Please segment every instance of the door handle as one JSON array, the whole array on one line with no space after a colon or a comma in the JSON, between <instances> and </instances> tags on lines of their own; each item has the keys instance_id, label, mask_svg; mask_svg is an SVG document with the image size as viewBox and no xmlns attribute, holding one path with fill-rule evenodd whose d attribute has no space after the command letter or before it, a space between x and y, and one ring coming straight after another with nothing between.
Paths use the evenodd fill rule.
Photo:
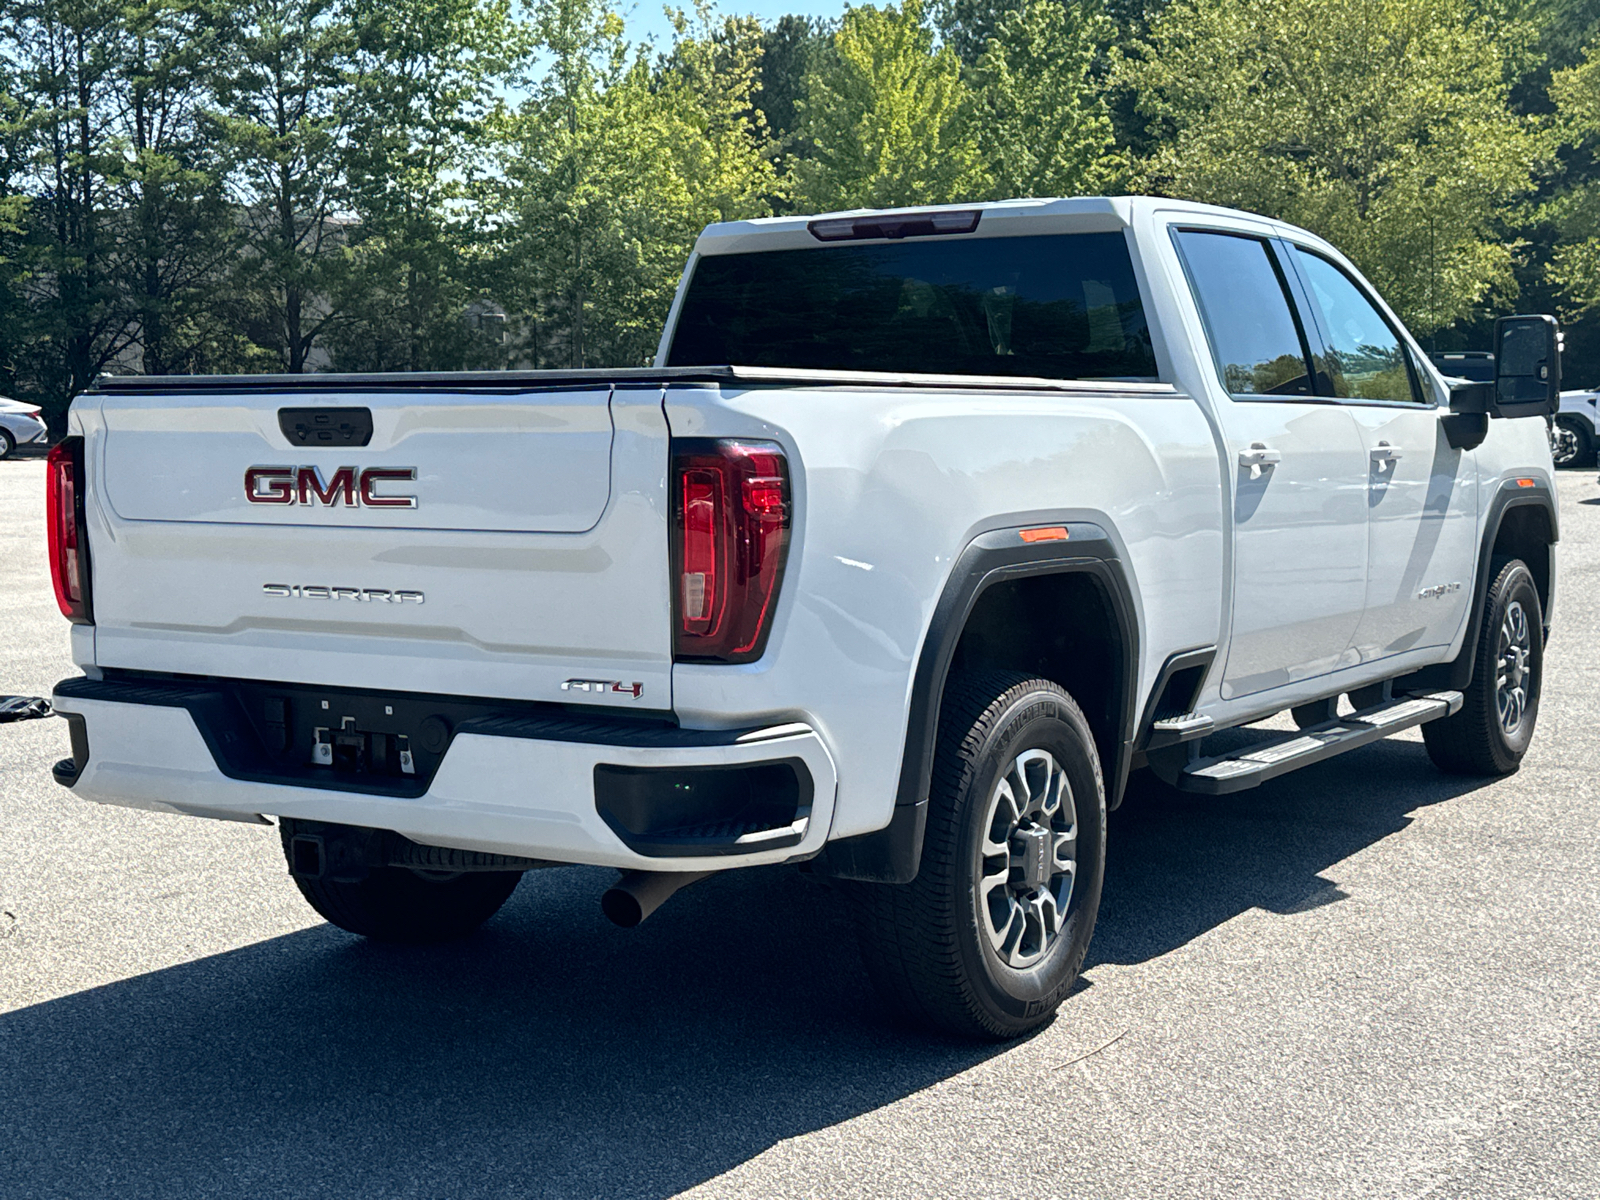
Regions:
<instances>
[{"instance_id":1,"label":"door handle","mask_svg":"<svg viewBox=\"0 0 1600 1200\"><path fill-rule=\"evenodd\" d=\"M1267 447L1264 443L1256 442L1247 449L1239 451L1238 460L1240 466L1249 468L1251 479L1259 478L1264 468L1272 466L1281 462L1281 452Z\"/></svg>"},{"instance_id":2,"label":"door handle","mask_svg":"<svg viewBox=\"0 0 1600 1200\"><path fill-rule=\"evenodd\" d=\"M1402 452L1399 448L1391 446L1387 441L1381 441L1369 451L1373 462L1382 465L1388 465L1392 464L1403 456Z\"/></svg>"}]
</instances>

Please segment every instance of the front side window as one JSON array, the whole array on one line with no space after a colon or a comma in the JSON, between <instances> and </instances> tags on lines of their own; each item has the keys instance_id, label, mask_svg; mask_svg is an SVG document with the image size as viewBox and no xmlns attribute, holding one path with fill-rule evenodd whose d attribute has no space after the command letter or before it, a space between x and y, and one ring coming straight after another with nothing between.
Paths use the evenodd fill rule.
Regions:
<instances>
[{"instance_id":1,"label":"front side window","mask_svg":"<svg viewBox=\"0 0 1600 1200\"><path fill-rule=\"evenodd\" d=\"M667 359L671 366L734 365L1071 379L1153 379L1158 371L1126 240L1120 232L922 240L709 256L699 259L687 288Z\"/></svg>"},{"instance_id":2,"label":"front side window","mask_svg":"<svg viewBox=\"0 0 1600 1200\"><path fill-rule=\"evenodd\" d=\"M1175 235L1210 338L1218 369L1228 393L1238 396L1310 396L1313 391L1307 365L1307 348L1293 312L1281 271L1268 245L1259 238L1222 233L1186 230Z\"/></svg>"},{"instance_id":3,"label":"front side window","mask_svg":"<svg viewBox=\"0 0 1600 1200\"><path fill-rule=\"evenodd\" d=\"M1313 303L1317 306L1325 341L1326 359L1323 371L1332 395L1343 398L1412 402L1417 400L1404 346L1395 330L1350 277L1330 261L1296 246L1293 251L1310 289Z\"/></svg>"}]
</instances>

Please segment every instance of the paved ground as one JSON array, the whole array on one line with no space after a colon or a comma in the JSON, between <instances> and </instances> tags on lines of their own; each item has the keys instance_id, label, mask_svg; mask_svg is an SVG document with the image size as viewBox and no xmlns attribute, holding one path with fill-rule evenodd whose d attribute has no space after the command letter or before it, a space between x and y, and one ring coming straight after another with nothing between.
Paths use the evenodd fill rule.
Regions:
<instances>
[{"instance_id":1,"label":"paved ground","mask_svg":"<svg viewBox=\"0 0 1600 1200\"><path fill-rule=\"evenodd\" d=\"M1196 801L1147 790L1113 816L1105 903L1084 986L1043 1034L1001 1051L930 1041L884 1022L833 894L790 871L747 872L690 889L637 932L604 924L596 901L609 873L579 869L530 875L505 911L466 945L421 953L370 946L316 921L286 879L273 830L92 807L59 791L46 774L67 743L56 720L0 727L0 1197L546 1197L1065 1197L1600 1196L1600 713L1600 489L1589 470L1563 478L1562 593L1538 738L1520 775L1484 786L1435 774L1415 737L1375 746L1235 799ZM42 561L42 463L0 464L0 692L41 692L71 671Z\"/></svg>"}]
</instances>

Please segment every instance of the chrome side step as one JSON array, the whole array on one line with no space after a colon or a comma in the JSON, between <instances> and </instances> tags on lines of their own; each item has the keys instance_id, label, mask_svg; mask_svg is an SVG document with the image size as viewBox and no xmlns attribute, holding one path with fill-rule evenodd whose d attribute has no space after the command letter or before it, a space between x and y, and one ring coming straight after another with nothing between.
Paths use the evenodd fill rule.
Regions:
<instances>
[{"instance_id":1,"label":"chrome side step","mask_svg":"<svg viewBox=\"0 0 1600 1200\"><path fill-rule=\"evenodd\" d=\"M1400 698L1302 731L1274 735L1223 756L1193 758L1174 773L1171 758L1161 763L1152 758L1152 765L1164 779L1182 791L1212 795L1228 794L1252 788L1286 773L1313 764L1404 730L1457 712L1463 704L1463 695L1452 690Z\"/></svg>"}]
</instances>

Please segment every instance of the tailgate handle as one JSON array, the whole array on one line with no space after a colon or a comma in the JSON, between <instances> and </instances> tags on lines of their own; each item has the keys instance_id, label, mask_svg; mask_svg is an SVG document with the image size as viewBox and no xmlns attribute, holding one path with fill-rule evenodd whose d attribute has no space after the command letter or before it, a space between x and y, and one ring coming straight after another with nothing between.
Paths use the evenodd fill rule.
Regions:
<instances>
[{"instance_id":1,"label":"tailgate handle","mask_svg":"<svg viewBox=\"0 0 1600 1200\"><path fill-rule=\"evenodd\" d=\"M281 408L278 413L280 430L293 446L367 446L372 438L373 424L370 409L363 407L328 407L324 408Z\"/></svg>"}]
</instances>

